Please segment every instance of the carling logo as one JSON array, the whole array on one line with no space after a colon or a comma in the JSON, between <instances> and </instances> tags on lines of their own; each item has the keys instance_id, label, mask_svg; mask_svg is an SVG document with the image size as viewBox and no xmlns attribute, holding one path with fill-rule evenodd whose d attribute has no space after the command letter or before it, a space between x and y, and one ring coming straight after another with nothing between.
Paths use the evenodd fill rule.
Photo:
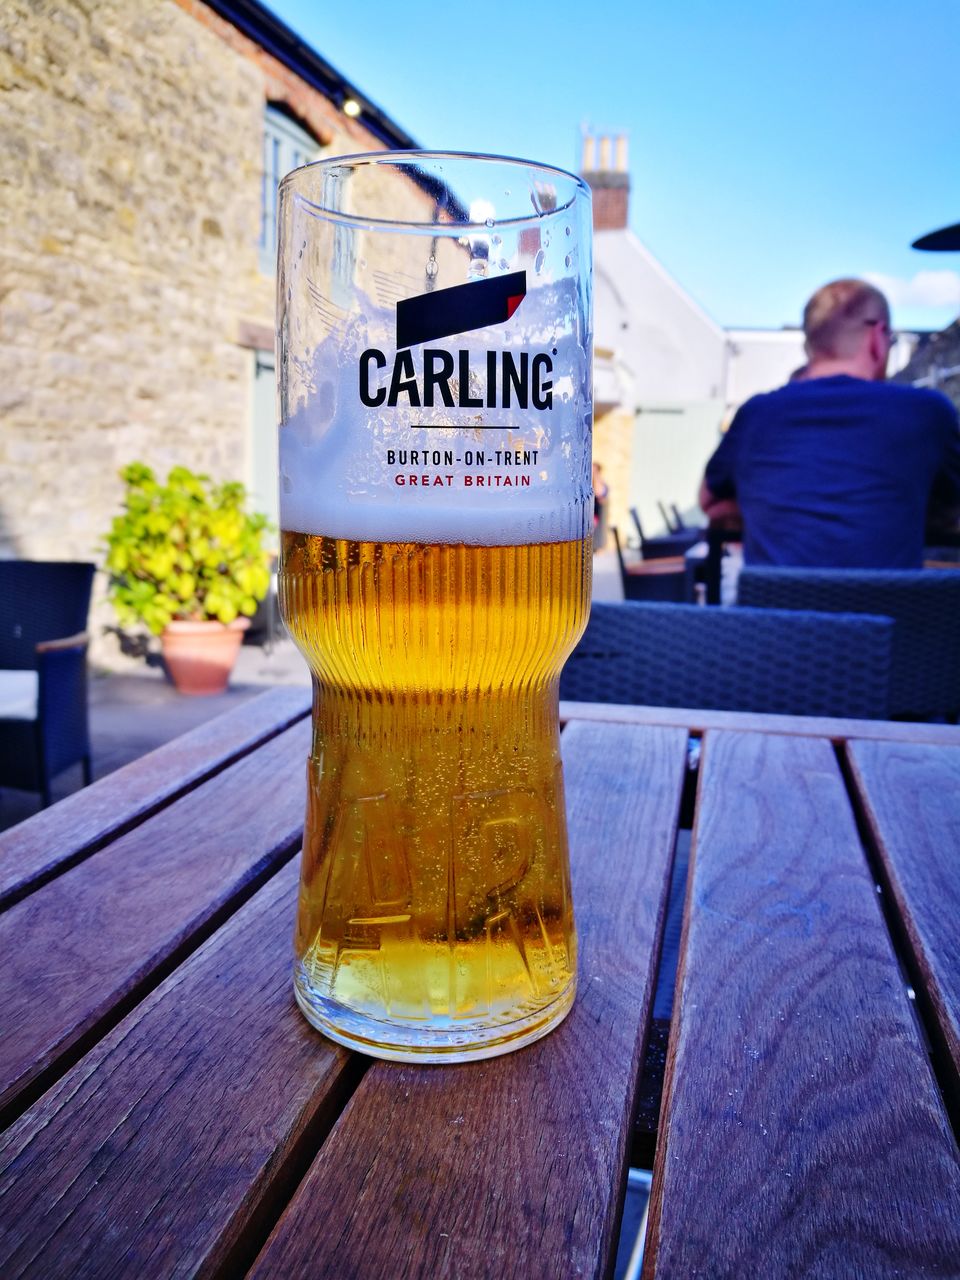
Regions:
<instances>
[{"instance_id":1,"label":"carling logo","mask_svg":"<svg viewBox=\"0 0 960 1280\"><path fill-rule=\"evenodd\" d=\"M526 297L526 271L518 272L440 290L398 301L396 315L396 352L388 385L374 385L378 371L388 368L386 353L372 347L362 352L359 361L359 394L362 405L370 407L407 405L412 408L430 408L440 405L459 408L552 409L552 359L549 353L513 349L474 351L425 346L422 355L422 375L418 373L410 347L508 322Z\"/></svg>"},{"instance_id":2,"label":"carling logo","mask_svg":"<svg viewBox=\"0 0 960 1280\"><path fill-rule=\"evenodd\" d=\"M396 345L399 350L415 345L505 322L513 316L526 295L526 271L518 271L503 276L452 287L402 300L397 303L396 328Z\"/></svg>"}]
</instances>

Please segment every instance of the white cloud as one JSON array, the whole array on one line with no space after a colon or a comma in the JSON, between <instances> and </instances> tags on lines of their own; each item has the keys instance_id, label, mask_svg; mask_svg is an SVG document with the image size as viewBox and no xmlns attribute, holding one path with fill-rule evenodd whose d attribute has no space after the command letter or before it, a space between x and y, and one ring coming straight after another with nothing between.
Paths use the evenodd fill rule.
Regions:
<instances>
[{"instance_id":1,"label":"white cloud","mask_svg":"<svg viewBox=\"0 0 960 1280\"><path fill-rule=\"evenodd\" d=\"M950 270L927 270L918 272L910 279L876 273L865 273L865 279L883 292L894 310L910 307L929 308L960 307L960 274Z\"/></svg>"}]
</instances>

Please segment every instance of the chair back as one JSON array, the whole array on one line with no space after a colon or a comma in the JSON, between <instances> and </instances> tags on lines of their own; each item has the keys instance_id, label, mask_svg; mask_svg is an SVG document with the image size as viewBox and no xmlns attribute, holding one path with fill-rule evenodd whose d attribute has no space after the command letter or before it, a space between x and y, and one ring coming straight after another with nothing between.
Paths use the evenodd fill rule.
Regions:
<instances>
[{"instance_id":1,"label":"chair back","mask_svg":"<svg viewBox=\"0 0 960 1280\"><path fill-rule=\"evenodd\" d=\"M620 568L624 599L684 602L692 592L692 586L688 582L688 567L682 556L658 557L629 566L625 562L616 526L611 526Z\"/></svg>"},{"instance_id":2,"label":"chair back","mask_svg":"<svg viewBox=\"0 0 960 1280\"><path fill-rule=\"evenodd\" d=\"M86 630L95 565L91 563L0 560L0 669L22 670L35 668L37 662L35 646L38 642L68 637Z\"/></svg>"},{"instance_id":3,"label":"chair back","mask_svg":"<svg viewBox=\"0 0 960 1280\"><path fill-rule=\"evenodd\" d=\"M613 537L622 583L624 587L624 593L626 597L626 589L628 572L624 557L617 526L611 526L611 533Z\"/></svg>"},{"instance_id":4,"label":"chair back","mask_svg":"<svg viewBox=\"0 0 960 1280\"><path fill-rule=\"evenodd\" d=\"M885 719L888 714L890 657L894 624L888 618L743 608L709 608L673 603L598 604L594 603L585 634L561 673L560 697L569 700L789 714Z\"/></svg>"},{"instance_id":5,"label":"chair back","mask_svg":"<svg viewBox=\"0 0 960 1280\"><path fill-rule=\"evenodd\" d=\"M895 621L891 671L891 714L904 717L955 716L960 712L960 572L952 570L871 570L819 569L748 566L740 573L738 601L747 606L885 615Z\"/></svg>"},{"instance_id":6,"label":"chair back","mask_svg":"<svg viewBox=\"0 0 960 1280\"><path fill-rule=\"evenodd\" d=\"M675 532L683 532L689 529L676 503L671 501L670 508L673 518L673 525L672 527ZM702 532L699 528L696 532Z\"/></svg>"},{"instance_id":7,"label":"chair back","mask_svg":"<svg viewBox=\"0 0 960 1280\"><path fill-rule=\"evenodd\" d=\"M682 527L657 536L647 537L644 532L638 509L634 507L629 510L638 535L641 554L645 560L682 555L702 538L702 530Z\"/></svg>"},{"instance_id":8,"label":"chair back","mask_svg":"<svg viewBox=\"0 0 960 1280\"><path fill-rule=\"evenodd\" d=\"M657 500L657 505L664 523L664 526L668 534L679 532L681 526L675 522L662 501Z\"/></svg>"}]
</instances>

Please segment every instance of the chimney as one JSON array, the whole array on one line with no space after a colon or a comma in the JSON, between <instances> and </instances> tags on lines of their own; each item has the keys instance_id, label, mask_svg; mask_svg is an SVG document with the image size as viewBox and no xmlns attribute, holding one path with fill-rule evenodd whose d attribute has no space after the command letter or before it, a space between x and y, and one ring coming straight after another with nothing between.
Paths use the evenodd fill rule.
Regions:
<instances>
[{"instance_id":1,"label":"chimney","mask_svg":"<svg viewBox=\"0 0 960 1280\"><path fill-rule=\"evenodd\" d=\"M595 231L626 229L628 218L629 186L627 139L626 134L597 136L584 132L581 175L593 191L593 218Z\"/></svg>"}]
</instances>

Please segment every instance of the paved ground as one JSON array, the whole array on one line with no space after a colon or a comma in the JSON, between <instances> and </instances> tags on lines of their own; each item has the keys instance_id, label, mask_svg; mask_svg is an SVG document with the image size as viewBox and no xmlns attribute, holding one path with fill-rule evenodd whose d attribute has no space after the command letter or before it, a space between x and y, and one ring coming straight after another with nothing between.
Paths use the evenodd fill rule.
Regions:
<instances>
[{"instance_id":1,"label":"paved ground","mask_svg":"<svg viewBox=\"0 0 960 1280\"><path fill-rule=\"evenodd\" d=\"M274 645L269 653L254 645L243 646L227 692L211 697L186 697L177 693L160 668L144 666L142 673L105 675L91 678L89 691L90 723L94 777L99 778L275 684L310 683L306 664L292 643L285 638ZM3 788L0 792L0 830L8 828L39 811L38 795ZM594 599L622 599L619 572L614 553L605 551L594 558ZM54 783L54 800L66 795L82 784L79 766L62 774Z\"/></svg>"}]
</instances>

